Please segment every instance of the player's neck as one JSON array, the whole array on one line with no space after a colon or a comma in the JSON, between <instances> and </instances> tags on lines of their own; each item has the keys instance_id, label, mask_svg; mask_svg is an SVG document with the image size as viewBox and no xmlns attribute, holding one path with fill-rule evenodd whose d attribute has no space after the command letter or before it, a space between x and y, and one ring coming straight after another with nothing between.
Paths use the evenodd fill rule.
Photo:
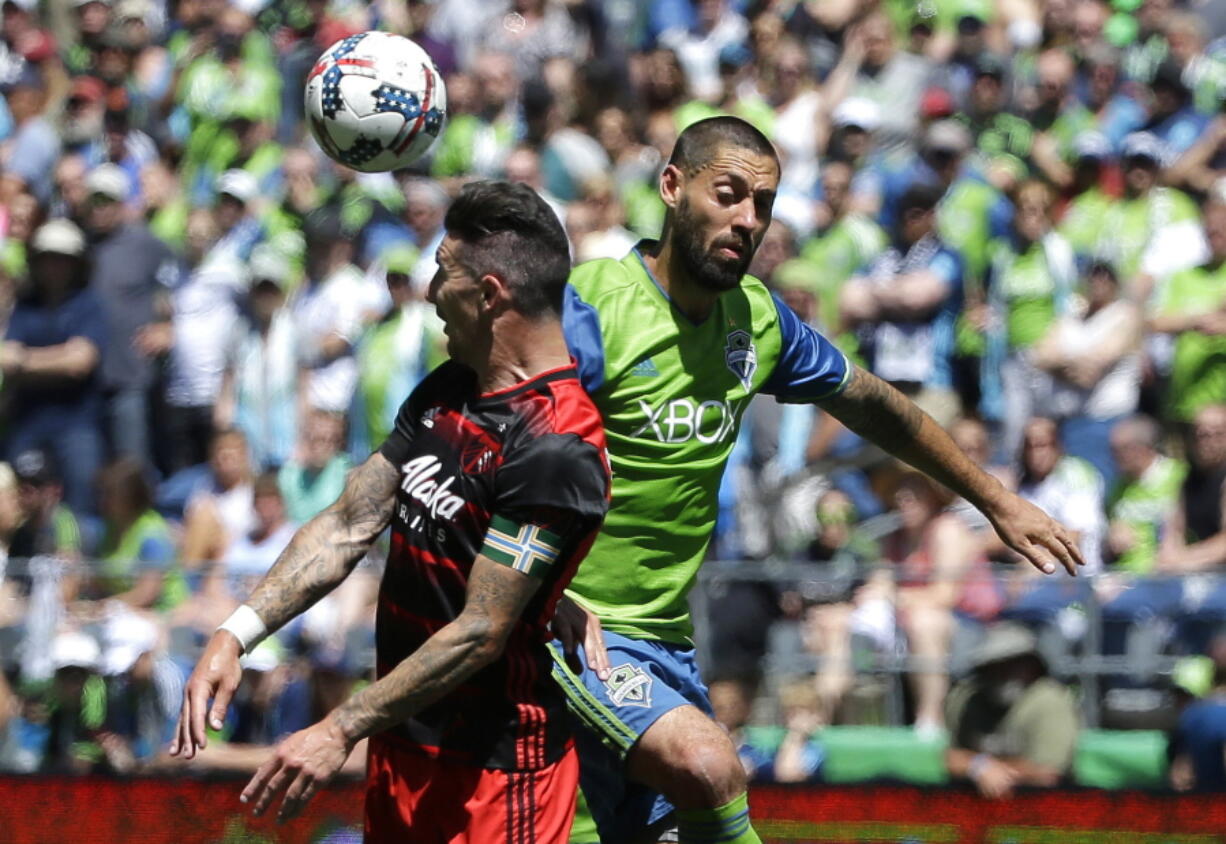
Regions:
<instances>
[{"instance_id":1,"label":"player's neck","mask_svg":"<svg viewBox=\"0 0 1226 844\"><path fill-rule=\"evenodd\" d=\"M715 306L718 294L694 280L684 267L669 239L663 239L654 254L643 254L644 262L674 306L693 323L700 324L709 317Z\"/></svg>"},{"instance_id":2,"label":"player's neck","mask_svg":"<svg viewBox=\"0 0 1226 844\"><path fill-rule=\"evenodd\" d=\"M559 321L547 320L539 323L524 322L513 330L495 336L485 365L476 369L479 393L488 393L503 390L533 378L545 372L567 366L571 361Z\"/></svg>"}]
</instances>

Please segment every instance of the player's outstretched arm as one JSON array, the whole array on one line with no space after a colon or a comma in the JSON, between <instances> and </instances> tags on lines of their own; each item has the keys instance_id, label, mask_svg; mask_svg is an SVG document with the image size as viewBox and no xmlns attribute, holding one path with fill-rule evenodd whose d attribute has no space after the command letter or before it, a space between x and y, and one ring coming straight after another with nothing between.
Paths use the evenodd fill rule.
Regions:
<instances>
[{"instance_id":1,"label":"player's outstretched arm","mask_svg":"<svg viewBox=\"0 0 1226 844\"><path fill-rule=\"evenodd\" d=\"M278 746L272 758L260 768L242 793L242 802L254 802L254 814L262 814L283 789L286 793L277 819L292 818L313 795L341 766L357 742L407 719L449 693L468 678L500 657L513 627L542 581L478 554L469 578L465 605L458 617L430 637L423 645L388 674L348 699L320 722L289 737Z\"/></svg>"},{"instance_id":2,"label":"player's outstretched arm","mask_svg":"<svg viewBox=\"0 0 1226 844\"><path fill-rule=\"evenodd\" d=\"M267 575L260 581L240 612L254 613L254 621L266 631L275 631L333 589L349 574L390 521L399 477L398 469L378 451L350 473L339 499L300 528ZM218 730L241 676L242 643L231 631L223 629L215 632L186 684L180 718L169 753L192 759L197 750L206 746L205 713L214 729Z\"/></svg>"},{"instance_id":3,"label":"player's outstretched arm","mask_svg":"<svg viewBox=\"0 0 1226 844\"><path fill-rule=\"evenodd\" d=\"M987 516L1004 542L1040 570L1051 574L1059 563L1072 575L1084 563L1074 540L1065 528L1038 508L1011 492L962 452L935 421L901 393L881 379L856 366L849 382L839 394L821 401L821 407L851 430L938 481L965 498Z\"/></svg>"}]
</instances>

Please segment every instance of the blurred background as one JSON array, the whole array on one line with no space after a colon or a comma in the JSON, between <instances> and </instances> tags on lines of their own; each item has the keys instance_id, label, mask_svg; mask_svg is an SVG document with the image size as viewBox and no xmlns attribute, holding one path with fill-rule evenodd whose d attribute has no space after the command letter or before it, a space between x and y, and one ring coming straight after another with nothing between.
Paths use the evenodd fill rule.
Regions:
<instances>
[{"instance_id":1,"label":"blurred background","mask_svg":"<svg viewBox=\"0 0 1226 844\"><path fill-rule=\"evenodd\" d=\"M738 114L776 143L784 166L773 222L751 269L802 317L930 412L981 465L1077 532L1086 576L1041 579L1015 563L974 508L887 458L814 408L754 400L723 484L721 520L695 598L700 655L716 708L756 782L846 782L887 777L927 785L967 779L985 797L1065 784L1207 791L1226 787L1226 523L1226 2L1157 0L539 0L356 2L341 0L4 0L0 35L0 525L0 773L176 776L254 770L277 738L312 723L370 676L380 554L373 554L339 590L246 658L243 689L208 751L188 764L164 755L186 675L209 634L243 599L299 525L336 498L347 470L386 436L402 398L442 357L439 325L424 297L449 200L467 179L505 178L535 187L564 221L576 261L619 256L661 227L656 181L680 129L709 115ZM332 163L310 140L301 113L305 74L332 41L373 27L411 36L429 52L448 82L449 122L431 154L407 171L362 176Z\"/></svg>"}]
</instances>

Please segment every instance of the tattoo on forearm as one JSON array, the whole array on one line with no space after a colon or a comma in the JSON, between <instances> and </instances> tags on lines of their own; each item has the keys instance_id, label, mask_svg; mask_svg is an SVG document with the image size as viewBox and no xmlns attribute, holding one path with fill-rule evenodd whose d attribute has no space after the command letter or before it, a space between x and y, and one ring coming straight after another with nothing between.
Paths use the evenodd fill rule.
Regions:
<instances>
[{"instance_id":1,"label":"tattoo on forearm","mask_svg":"<svg viewBox=\"0 0 1226 844\"><path fill-rule=\"evenodd\" d=\"M822 402L822 407L851 430L943 484L981 508L999 484L964 454L940 426L902 393L875 375L857 367L851 381L842 393Z\"/></svg>"},{"instance_id":2,"label":"tattoo on forearm","mask_svg":"<svg viewBox=\"0 0 1226 844\"><path fill-rule=\"evenodd\" d=\"M440 630L384 677L357 693L334 711L333 718L352 743L400 723L448 694L464 681L500 655L506 638L539 586L541 581L479 557L470 577L464 609L458 618Z\"/></svg>"},{"instance_id":3,"label":"tattoo on forearm","mask_svg":"<svg viewBox=\"0 0 1226 844\"><path fill-rule=\"evenodd\" d=\"M350 474L340 498L301 528L247 601L271 631L280 627L324 596L345 578L390 521L399 473L382 455L376 453Z\"/></svg>"}]
</instances>

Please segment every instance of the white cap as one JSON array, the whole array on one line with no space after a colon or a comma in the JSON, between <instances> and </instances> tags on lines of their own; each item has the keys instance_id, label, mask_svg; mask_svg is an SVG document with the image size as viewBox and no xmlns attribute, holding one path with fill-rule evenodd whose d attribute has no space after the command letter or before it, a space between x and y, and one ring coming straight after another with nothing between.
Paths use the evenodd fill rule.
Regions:
<instances>
[{"instance_id":1,"label":"white cap","mask_svg":"<svg viewBox=\"0 0 1226 844\"><path fill-rule=\"evenodd\" d=\"M30 242L30 250L32 254L51 253L79 257L85 253L86 245L84 234L75 224L66 219L60 218L49 221L36 230Z\"/></svg>"},{"instance_id":2,"label":"white cap","mask_svg":"<svg viewBox=\"0 0 1226 844\"><path fill-rule=\"evenodd\" d=\"M1109 138L1101 132L1091 130L1082 132L1075 137L1073 146L1077 158L1081 159L1085 158L1103 160L1111 157L1112 148Z\"/></svg>"},{"instance_id":3,"label":"white cap","mask_svg":"<svg viewBox=\"0 0 1226 844\"><path fill-rule=\"evenodd\" d=\"M158 633L156 626L150 620L126 611L110 617L105 625L104 634L106 649L103 659L103 673L107 675L121 674L129 671L142 655L155 649L157 645Z\"/></svg>"},{"instance_id":4,"label":"white cap","mask_svg":"<svg viewBox=\"0 0 1226 844\"><path fill-rule=\"evenodd\" d=\"M70 667L79 667L97 671L101 651L98 644L92 637L77 631L59 633L51 645L51 662L55 670Z\"/></svg>"},{"instance_id":5,"label":"white cap","mask_svg":"<svg viewBox=\"0 0 1226 844\"><path fill-rule=\"evenodd\" d=\"M105 163L94 168L86 177L86 186L89 194L106 196L115 201L122 202L127 200L130 189L130 181L127 173L115 164Z\"/></svg>"},{"instance_id":6,"label":"white cap","mask_svg":"<svg viewBox=\"0 0 1226 844\"><path fill-rule=\"evenodd\" d=\"M249 260L249 277L252 284L263 281L271 281L284 288L289 279L289 261L280 251L266 244L262 244L254 249Z\"/></svg>"},{"instance_id":7,"label":"white cap","mask_svg":"<svg viewBox=\"0 0 1226 844\"><path fill-rule=\"evenodd\" d=\"M218 196L227 195L234 197L245 204L249 202L258 194L258 183L254 176L245 170L233 169L225 172L218 177L215 185Z\"/></svg>"},{"instance_id":8,"label":"white cap","mask_svg":"<svg viewBox=\"0 0 1226 844\"><path fill-rule=\"evenodd\" d=\"M1121 145L1121 157L1140 157L1147 158L1160 165L1165 162L1167 155L1167 146L1159 137L1150 132L1134 132L1125 136Z\"/></svg>"},{"instance_id":9,"label":"white cap","mask_svg":"<svg viewBox=\"0 0 1226 844\"><path fill-rule=\"evenodd\" d=\"M851 97L842 101L833 111L831 116L834 126L839 127L854 126L869 132L876 130L880 124L880 110L877 104L863 97Z\"/></svg>"}]
</instances>

